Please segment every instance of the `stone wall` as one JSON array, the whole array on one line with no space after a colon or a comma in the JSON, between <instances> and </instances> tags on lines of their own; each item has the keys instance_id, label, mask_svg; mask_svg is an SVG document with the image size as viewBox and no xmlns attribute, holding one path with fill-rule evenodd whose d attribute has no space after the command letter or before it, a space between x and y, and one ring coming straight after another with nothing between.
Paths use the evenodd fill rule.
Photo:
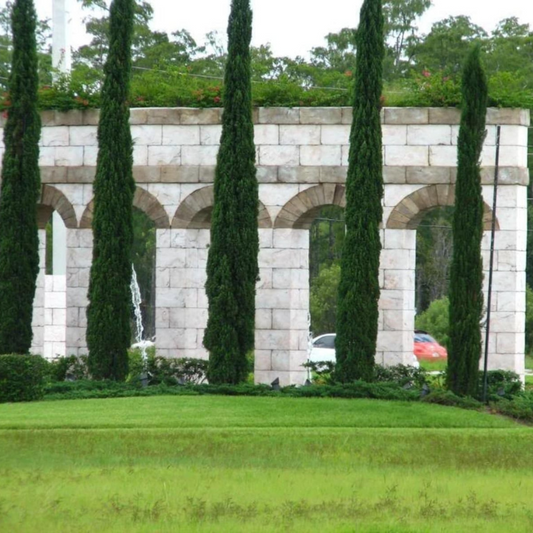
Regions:
<instances>
[{"instance_id":1,"label":"stone wall","mask_svg":"<svg viewBox=\"0 0 533 533\"><path fill-rule=\"evenodd\" d=\"M308 227L323 205L344 205L344 185L346 177L351 108L261 108L254 111L260 201L261 275L257 295L256 378L266 382L279 376L283 383L300 383L305 377L301 365L307 345L308 281ZM221 128L221 109L132 109L131 120L134 143L135 206L147 213L157 227L157 348L166 356L206 356L202 341L207 306L203 288L213 194L213 178ZM417 225L428 210L441 205L453 205L459 123L459 110L434 108L385 108L382 112L385 193L382 241L380 320L377 361L388 364L411 361L414 314L414 275ZM486 225L490 225L495 157L496 126L501 124L500 183L497 232L490 365L523 372L523 344L526 224L527 146L528 111L490 108L487 115L487 136L482 155L482 179L486 210ZM91 256L92 185L97 155L96 129L98 110L64 112L44 111L41 154L43 218L52 209L59 211L68 230L66 353L84 353L87 287ZM487 265L488 236L484 237L483 257ZM40 322L36 303L36 339Z\"/></svg>"}]
</instances>

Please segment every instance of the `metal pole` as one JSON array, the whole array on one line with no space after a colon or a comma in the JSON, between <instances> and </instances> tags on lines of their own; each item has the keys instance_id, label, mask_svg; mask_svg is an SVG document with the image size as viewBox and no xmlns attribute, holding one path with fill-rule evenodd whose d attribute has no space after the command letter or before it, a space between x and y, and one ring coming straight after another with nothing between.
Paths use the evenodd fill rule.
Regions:
<instances>
[{"instance_id":1,"label":"metal pole","mask_svg":"<svg viewBox=\"0 0 533 533\"><path fill-rule=\"evenodd\" d=\"M483 393L482 397L484 403L487 401L488 360L489 339L490 327L491 303L493 274L494 248L496 217L497 197L497 193L499 173L500 136L502 126L498 125L496 132L496 152L493 197L491 229L490 260L489 261L489 276L488 285L487 306L486 329L484 356L483 385Z\"/></svg>"}]
</instances>

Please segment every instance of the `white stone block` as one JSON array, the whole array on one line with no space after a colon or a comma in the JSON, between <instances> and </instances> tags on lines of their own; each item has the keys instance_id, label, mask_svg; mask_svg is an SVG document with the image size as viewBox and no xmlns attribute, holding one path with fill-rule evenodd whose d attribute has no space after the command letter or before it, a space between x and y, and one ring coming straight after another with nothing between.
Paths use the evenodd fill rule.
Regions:
<instances>
[{"instance_id":1,"label":"white stone block","mask_svg":"<svg viewBox=\"0 0 533 533\"><path fill-rule=\"evenodd\" d=\"M97 146L97 126L70 126L69 130L70 146Z\"/></svg>"},{"instance_id":2,"label":"white stone block","mask_svg":"<svg viewBox=\"0 0 533 533\"><path fill-rule=\"evenodd\" d=\"M97 166L98 147L96 146L87 146L83 148L83 166Z\"/></svg>"},{"instance_id":3,"label":"white stone block","mask_svg":"<svg viewBox=\"0 0 533 533\"><path fill-rule=\"evenodd\" d=\"M498 333L496 337L496 349L497 353L502 354L508 354L523 353L524 349L524 335L519 334L515 333Z\"/></svg>"},{"instance_id":4,"label":"white stone block","mask_svg":"<svg viewBox=\"0 0 533 533\"><path fill-rule=\"evenodd\" d=\"M182 146L182 164L187 165L212 166L216 165L218 146Z\"/></svg>"},{"instance_id":5,"label":"white stone block","mask_svg":"<svg viewBox=\"0 0 533 533\"><path fill-rule=\"evenodd\" d=\"M429 156L430 166L455 167L457 166L457 146L429 146Z\"/></svg>"},{"instance_id":6,"label":"white stone block","mask_svg":"<svg viewBox=\"0 0 533 533\"><path fill-rule=\"evenodd\" d=\"M520 292L499 292L497 293L493 293L492 298L496 300L496 311L507 313L512 312L525 312L526 308L526 303L524 294Z\"/></svg>"},{"instance_id":7,"label":"white stone block","mask_svg":"<svg viewBox=\"0 0 533 533\"><path fill-rule=\"evenodd\" d=\"M300 154L298 146L283 146L258 146L258 164L265 166L298 166L300 163Z\"/></svg>"},{"instance_id":8,"label":"white stone block","mask_svg":"<svg viewBox=\"0 0 533 533\"><path fill-rule=\"evenodd\" d=\"M85 308L88 304L87 288L76 288L72 287L67 292L67 309L75 307ZM62 308L59 304L57 307Z\"/></svg>"},{"instance_id":9,"label":"white stone block","mask_svg":"<svg viewBox=\"0 0 533 533\"><path fill-rule=\"evenodd\" d=\"M255 316L255 325L256 329L265 329L269 330L272 329L272 310L268 309L256 309ZM257 351L256 354L257 356Z\"/></svg>"},{"instance_id":10,"label":"white stone block","mask_svg":"<svg viewBox=\"0 0 533 533\"><path fill-rule=\"evenodd\" d=\"M256 304L256 309L291 309L291 304L290 294L289 290L283 289L261 289L257 291Z\"/></svg>"},{"instance_id":11,"label":"white stone block","mask_svg":"<svg viewBox=\"0 0 533 533\"><path fill-rule=\"evenodd\" d=\"M316 145L320 144L321 131L320 126L313 125L309 126L297 125L281 125L279 131L281 145Z\"/></svg>"},{"instance_id":12,"label":"white stone block","mask_svg":"<svg viewBox=\"0 0 533 533\"><path fill-rule=\"evenodd\" d=\"M49 308L45 308L44 311L44 325L53 325L53 309ZM40 325L39 324L35 324L36 314L37 311L41 312L44 308L34 308L34 311L32 324L36 325Z\"/></svg>"},{"instance_id":13,"label":"white stone block","mask_svg":"<svg viewBox=\"0 0 533 533\"><path fill-rule=\"evenodd\" d=\"M163 134L162 145L200 145L200 127L195 125L186 125L182 126L170 125L163 125ZM203 144L217 144L215 143L202 143Z\"/></svg>"},{"instance_id":14,"label":"white stone block","mask_svg":"<svg viewBox=\"0 0 533 533\"><path fill-rule=\"evenodd\" d=\"M283 206L290 200L299 193L300 190L298 184L260 184L259 188L260 198L266 206Z\"/></svg>"},{"instance_id":15,"label":"white stone block","mask_svg":"<svg viewBox=\"0 0 533 533\"><path fill-rule=\"evenodd\" d=\"M181 146L148 146L148 166L180 165L178 164L189 164L181 161Z\"/></svg>"},{"instance_id":16,"label":"white stone block","mask_svg":"<svg viewBox=\"0 0 533 533\"><path fill-rule=\"evenodd\" d=\"M273 289L287 289L291 288L291 284L292 280L291 273L292 269L284 268L274 268L273 271Z\"/></svg>"},{"instance_id":17,"label":"white stone block","mask_svg":"<svg viewBox=\"0 0 533 533\"><path fill-rule=\"evenodd\" d=\"M184 268L186 263L186 249L160 248L157 252L156 263L158 269L180 268Z\"/></svg>"},{"instance_id":18,"label":"white stone block","mask_svg":"<svg viewBox=\"0 0 533 533\"><path fill-rule=\"evenodd\" d=\"M512 292L521 290L522 286L521 279L523 276L523 274L512 272L493 272L492 289L495 292Z\"/></svg>"},{"instance_id":19,"label":"white stone block","mask_svg":"<svg viewBox=\"0 0 533 533\"><path fill-rule=\"evenodd\" d=\"M65 293L57 292L47 292L45 295L45 308L52 309L65 309Z\"/></svg>"},{"instance_id":20,"label":"white stone block","mask_svg":"<svg viewBox=\"0 0 533 533\"><path fill-rule=\"evenodd\" d=\"M132 125L131 130L132 138L134 145L148 145L157 146L162 144L162 125ZM181 144L179 143L172 143L175 144Z\"/></svg>"},{"instance_id":21,"label":"white stone block","mask_svg":"<svg viewBox=\"0 0 533 533\"><path fill-rule=\"evenodd\" d=\"M341 146L331 146L323 145L321 146L302 146L300 149L300 164L303 166L341 166Z\"/></svg>"},{"instance_id":22,"label":"white stone block","mask_svg":"<svg viewBox=\"0 0 533 533\"><path fill-rule=\"evenodd\" d=\"M416 250L416 231L412 230L406 230L386 229L384 233L384 248L389 249L399 249Z\"/></svg>"},{"instance_id":23,"label":"white stone block","mask_svg":"<svg viewBox=\"0 0 533 533\"><path fill-rule=\"evenodd\" d=\"M349 145L350 125L323 125L321 128L321 144L326 145Z\"/></svg>"},{"instance_id":24,"label":"white stone block","mask_svg":"<svg viewBox=\"0 0 533 533\"><path fill-rule=\"evenodd\" d=\"M411 254L411 250L394 250L382 249L380 257L380 268L387 270L391 269L404 270L414 270L416 266L414 262L414 258Z\"/></svg>"},{"instance_id":25,"label":"white stone block","mask_svg":"<svg viewBox=\"0 0 533 533\"><path fill-rule=\"evenodd\" d=\"M500 158L499 162L500 166L507 167L527 167L527 157L528 159L527 150L528 150L526 146L501 146L500 151Z\"/></svg>"},{"instance_id":26,"label":"white stone block","mask_svg":"<svg viewBox=\"0 0 533 533\"><path fill-rule=\"evenodd\" d=\"M92 261L92 248L77 248L75 249L71 248L67 250L67 264L68 268L90 268Z\"/></svg>"},{"instance_id":27,"label":"white stone block","mask_svg":"<svg viewBox=\"0 0 533 533\"><path fill-rule=\"evenodd\" d=\"M260 268L259 279L256 285L256 289L273 289L273 268Z\"/></svg>"},{"instance_id":28,"label":"white stone block","mask_svg":"<svg viewBox=\"0 0 533 533\"><path fill-rule=\"evenodd\" d=\"M55 166L71 166L75 167L83 165L84 151L84 147L55 147Z\"/></svg>"},{"instance_id":29,"label":"white stone block","mask_svg":"<svg viewBox=\"0 0 533 533\"><path fill-rule=\"evenodd\" d=\"M343 166L347 167L349 163L349 154L350 146L348 145L343 145L341 148L341 166Z\"/></svg>"},{"instance_id":30,"label":"white stone block","mask_svg":"<svg viewBox=\"0 0 533 533\"><path fill-rule=\"evenodd\" d=\"M39 147L39 164L41 167L46 166L55 166L55 148L51 147Z\"/></svg>"},{"instance_id":31,"label":"white stone block","mask_svg":"<svg viewBox=\"0 0 533 533\"><path fill-rule=\"evenodd\" d=\"M424 187L424 185L414 184L410 185L406 184L401 185L395 184L390 184L385 187L384 194L384 199L383 201L385 206L395 207L405 198L414 192Z\"/></svg>"},{"instance_id":32,"label":"white stone block","mask_svg":"<svg viewBox=\"0 0 533 533\"><path fill-rule=\"evenodd\" d=\"M204 329L207 325L208 313L208 309L200 309L186 309L185 320L185 327L188 328Z\"/></svg>"},{"instance_id":33,"label":"white stone block","mask_svg":"<svg viewBox=\"0 0 533 533\"><path fill-rule=\"evenodd\" d=\"M491 315L490 331L494 333L524 333L525 316L524 313L518 312L503 313L501 312L493 312Z\"/></svg>"},{"instance_id":34,"label":"white stone block","mask_svg":"<svg viewBox=\"0 0 533 533\"><path fill-rule=\"evenodd\" d=\"M385 157L384 161L386 166L428 166L429 162L429 151L427 146L384 146Z\"/></svg>"},{"instance_id":35,"label":"white stone block","mask_svg":"<svg viewBox=\"0 0 533 533\"><path fill-rule=\"evenodd\" d=\"M155 326L157 330L156 335L156 339L159 334L159 329L164 328L170 328L170 309L166 308L160 307L159 302L156 301L155 318Z\"/></svg>"},{"instance_id":36,"label":"white stone block","mask_svg":"<svg viewBox=\"0 0 533 533\"><path fill-rule=\"evenodd\" d=\"M256 145L278 145L280 136L279 129L280 127L277 125L271 125L259 124L254 126L254 141Z\"/></svg>"},{"instance_id":37,"label":"white stone block","mask_svg":"<svg viewBox=\"0 0 533 533\"><path fill-rule=\"evenodd\" d=\"M500 140L501 146L518 146L527 147L528 143L528 128L523 126L505 125L501 127L501 133Z\"/></svg>"},{"instance_id":38,"label":"white stone block","mask_svg":"<svg viewBox=\"0 0 533 533\"><path fill-rule=\"evenodd\" d=\"M148 147L144 145L135 145L133 149L133 166L148 166Z\"/></svg>"},{"instance_id":39,"label":"white stone block","mask_svg":"<svg viewBox=\"0 0 533 533\"><path fill-rule=\"evenodd\" d=\"M271 248L273 243L273 230L271 229L265 229L259 228L258 230L259 242L260 248Z\"/></svg>"},{"instance_id":40,"label":"white stone block","mask_svg":"<svg viewBox=\"0 0 533 533\"><path fill-rule=\"evenodd\" d=\"M156 248L170 248L170 238L171 230L169 229L156 229Z\"/></svg>"},{"instance_id":41,"label":"white stone block","mask_svg":"<svg viewBox=\"0 0 533 533\"><path fill-rule=\"evenodd\" d=\"M69 146L69 128L66 126L58 126L54 127L48 127L42 128L41 132L40 145L46 147L64 147Z\"/></svg>"},{"instance_id":42,"label":"white stone block","mask_svg":"<svg viewBox=\"0 0 533 533\"><path fill-rule=\"evenodd\" d=\"M66 331L65 327L59 326L46 326L44 329L44 339L45 343L48 342L60 342L65 341L65 335Z\"/></svg>"},{"instance_id":43,"label":"white stone block","mask_svg":"<svg viewBox=\"0 0 533 533\"><path fill-rule=\"evenodd\" d=\"M403 125L382 125L382 139L383 145L389 146L398 145L407 145L407 126Z\"/></svg>"},{"instance_id":44,"label":"white stone block","mask_svg":"<svg viewBox=\"0 0 533 533\"><path fill-rule=\"evenodd\" d=\"M290 371L290 350L272 350L271 362L272 366L272 371Z\"/></svg>"},{"instance_id":45,"label":"white stone block","mask_svg":"<svg viewBox=\"0 0 533 533\"><path fill-rule=\"evenodd\" d=\"M66 276L64 275L54 275L53 277L52 275L53 289L56 292L65 292L66 290Z\"/></svg>"},{"instance_id":46,"label":"white stone block","mask_svg":"<svg viewBox=\"0 0 533 533\"><path fill-rule=\"evenodd\" d=\"M288 350L290 346L290 330L258 330L255 335L256 339L256 348L263 350Z\"/></svg>"},{"instance_id":47,"label":"white stone block","mask_svg":"<svg viewBox=\"0 0 533 533\"><path fill-rule=\"evenodd\" d=\"M52 309L53 317L53 325L56 326L61 326L65 327L66 325L66 309L62 309L56 308L57 309Z\"/></svg>"},{"instance_id":48,"label":"white stone block","mask_svg":"<svg viewBox=\"0 0 533 533\"><path fill-rule=\"evenodd\" d=\"M172 268L170 271L170 282L171 288L203 288L206 280L206 273L204 269L182 268Z\"/></svg>"},{"instance_id":49,"label":"white stone block","mask_svg":"<svg viewBox=\"0 0 533 533\"><path fill-rule=\"evenodd\" d=\"M410 145L451 145L452 139L452 130L450 125L409 125L407 128L407 143Z\"/></svg>"},{"instance_id":50,"label":"white stone block","mask_svg":"<svg viewBox=\"0 0 533 533\"><path fill-rule=\"evenodd\" d=\"M287 228L273 229L273 247L279 249L287 248L296 249L309 249L309 230L300 230Z\"/></svg>"},{"instance_id":51,"label":"white stone block","mask_svg":"<svg viewBox=\"0 0 533 533\"><path fill-rule=\"evenodd\" d=\"M285 249L264 249L259 251L259 264L260 268L301 268L305 266L303 263L303 258L301 254L301 250ZM304 249L304 253L307 258L308 252Z\"/></svg>"},{"instance_id":52,"label":"white stone block","mask_svg":"<svg viewBox=\"0 0 533 533\"><path fill-rule=\"evenodd\" d=\"M407 270L384 270L384 283L383 288L393 290L414 290L414 272Z\"/></svg>"},{"instance_id":53,"label":"white stone block","mask_svg":"<svg viewBox=\"0 0 533 533\"><path fill-rule=\"evenodd\" d=\"M222 131L222 125L204 125L199 127L200 145L219 145ZM193 143L174 143L177 144L195 144Z\"/></svg>"},{"instance_id":54,"label":"white stone block","mask_svg":"<svg viewBox=\"0 0 533 533\"><path fill-rule=\"evenodd\" d=\"M255 366L254 371L271 371L271 358L272 350L261 350L257 349L259 350L255 350Z\"/></svg>"}]
</instances>

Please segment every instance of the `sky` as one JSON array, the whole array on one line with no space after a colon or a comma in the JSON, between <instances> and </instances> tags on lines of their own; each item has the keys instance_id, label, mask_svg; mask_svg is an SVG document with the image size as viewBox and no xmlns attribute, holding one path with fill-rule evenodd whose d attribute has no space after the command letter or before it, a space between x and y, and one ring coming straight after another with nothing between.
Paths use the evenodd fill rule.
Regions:
<instances>
[{"instance_id":1,"label":"sky","mask_svg":"<svg viewBox=\"0 0 533 533\"><path fill-rule=\"evenodd\" d=\"M310 49L324 44L324 35L337 32L344 27L356 27L362 0L329 0L322 2L315 0L251 0L254 16L253 39L252 44L257 45L270 43L275 55L294 57L298 55L307 56ZM187 29L199 45L207 32L215 30L225 34L231 0L149 0L154 10L153 29L170 33L180 29ZM533 30L533 2L529 0L505 0L501 2L486 0L433 0L433 5L417 24L423 33L428 33L433 23L449 16L466 15L471 17L472 22L490 31L504 18L515 16L523 23L529 23ZM71 46L77 47L87 42L87 37L84 33L82 20L85 16L76 0L66 0L70 18L69 30ZM51 18L53 0L34 0L40 18ZM4 0L0 0L0 5L6 4Z\"/></svg>"}]
</instances>

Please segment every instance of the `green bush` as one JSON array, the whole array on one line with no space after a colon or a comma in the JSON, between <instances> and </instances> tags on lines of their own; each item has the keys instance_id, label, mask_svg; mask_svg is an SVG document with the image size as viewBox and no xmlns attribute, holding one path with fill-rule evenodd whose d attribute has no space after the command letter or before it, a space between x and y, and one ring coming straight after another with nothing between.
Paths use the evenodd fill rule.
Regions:
<instances>
[{"instance_id":1,"label":"green bush","mask_svg":"<svg viewBox=\"0 0 533 533\"><path fill-rule=\"evenodd\" d=\"M468 409L478 409L484 405L474 398L458 396L451 391L445 390L435 390L420 399L421 401L431 403L448 406L453 406Z\"/></svg>"},{"instance_id":2,"label":"green bush","mask_svg":"<svg viewBox=\"0 0 533 533\"><path fill-rule=\"evenodd\" d=\"M416 316L415 323L416 329L427 331L430 334L443 346L447 346L449 341L448 333L449 331L449 301L447 297L440 299L432 302L426 311Z\"/></svg>"},{"instance_id":3,"label":"green bush","mask_svg":"<svg viewBox=\"0 0 533 533\"><path fill-rule=\"evenodd\" d=\"M487 391L489 399L496 399L504 397L509 399L519 394L522 390L522 383L518 374L511 371L498 370L495 370L487 372ZM483 389L483 372L480 371L479 376L479 397L481 400L481 396Z\"/></svg>"},{"instance_id":4,"label":"green bush","mask_svg":"<svg viewBox=\"0 0 533 533\"><path fill-rule=\"evenodd\" d=\"M0 355L0 403L7 402L11 402L32 401L41 399L44 394L44 373L46 365L45 361L40 356L11 354L13 355Z\"/></svg>"},{"instance_id":5,"label":"green bush","mask_svg":"<svg viewBox=\"0 0 533 533\"><path fill-rule=\"evenodd\" d=\"M533 396L530 391L509 399L504 398L497 401L491 402L490 406L493 411L525 422L533 422Z\"/></svg>"},{"instance_id":6,"label":"green bush","mask_svg":"<svg viewBox=\"0 0 533 533\"><path fill-rule=\"evenodd\" d=\"M526 354L531 354L533 350L533 292L532 287L526 286L526 299L525 336L525 348Z\"/></svg>"}]
</instances>

